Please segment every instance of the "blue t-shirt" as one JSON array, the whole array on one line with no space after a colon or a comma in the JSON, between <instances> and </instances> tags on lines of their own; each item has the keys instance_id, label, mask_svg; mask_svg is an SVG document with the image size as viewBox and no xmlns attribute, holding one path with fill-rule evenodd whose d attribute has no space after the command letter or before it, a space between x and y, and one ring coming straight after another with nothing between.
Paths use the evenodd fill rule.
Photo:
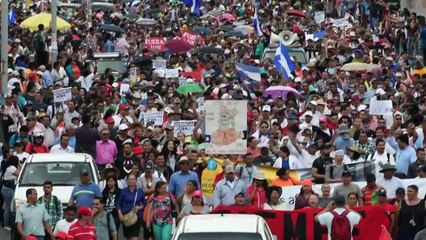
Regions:
<instances>
[{"instance_id":1,"label":"blue t-shirt","mask_svg":"<svg viewBox=\"0 0 426 240\"><path fill-rule=\"evenodd\" d=\"M87 185L77 184L74 188L72 192L71 197L74 201L77 208L79 208L85 206L91 208L94 197L102 197L102 193L101 193L99 188L95 183L91 182L90 181Z\"/></svg>"}]
</instances>

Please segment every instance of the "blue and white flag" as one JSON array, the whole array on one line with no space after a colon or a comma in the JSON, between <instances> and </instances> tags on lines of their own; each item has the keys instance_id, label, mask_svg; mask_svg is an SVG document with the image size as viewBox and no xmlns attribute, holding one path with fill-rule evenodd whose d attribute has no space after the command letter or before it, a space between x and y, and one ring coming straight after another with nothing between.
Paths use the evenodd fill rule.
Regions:
<instances>
[{"instance_id":1,"label":"blue and white flag","mask_svg":"<svg viewBox=\"0 0 426 240\"><path fill-rule=\"evenodd\" d=\"M236 66L237 71L241 79L242 78L248 78L255 81L259 81L260 83L261 79L260 68L258 67L247 65L241 63L237 63Z\"/></svg>"},{"instance_id":2,"label":"blue and white flag","mask_svg":"<svg viewBox=\"0 0 426 240\"><path fill-rule=\"evenodd\" d=\"M8 21L9 25L13 25L16 24L16 16L14 8L12 8L9 12L8 17Z\"/></svg>"},{"instance_id":3,"label":"blue and white flag","mask_svg":"<svg viewBox=\"0 0 426 240\"><path fill-rule=\"evenodd\" d=\"M186 5L186 6L191 7L191 12L197 14L195 15L200 16L201 12L200 9L202 4L201 0L182 0L180 1Z\"/></svg>"},{"instance_id":4,"label":"blue and white flag","mask_svg":"<svg viewBox=\"0 0 426 240\"><path fill-rule=\"evenodd\" d=\"M287 49L283 43L281 42L278 48L277 49L274 60L274 64L277 70L281 73L282 73L285 79L288 80L290 75L292 71L295 71L295 66L289 54Z\"/></svg>"},{"instance_id":5,"label":"blue and white flag","mask_svg":"<svg viewBox=\"0 0 426 240\"><path fill-rule=\"evenodd\" d=\"M260 24L257 16L257 12L256 10L253 18L253 23L254 33L258 35L259 36L263 36L263 32L261 30Z\"/></svg>"}]
</instances>

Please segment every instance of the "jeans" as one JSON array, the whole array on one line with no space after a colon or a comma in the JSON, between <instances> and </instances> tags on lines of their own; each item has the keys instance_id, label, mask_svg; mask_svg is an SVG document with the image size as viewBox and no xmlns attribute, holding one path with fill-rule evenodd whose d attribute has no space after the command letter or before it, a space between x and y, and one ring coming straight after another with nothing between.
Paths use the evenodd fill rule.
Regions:
<instances>
[{"instance_id":1,"label":"jeans","mask_svg":"<svg viewBox=\"0 0 426 240\"><path fill-rule=\"evenodd\" d=\"M10 219L11 217L10 206L11 208L11 202L13 198L14 194L14 189L6 187L3 186L1 193L4 199L5 205L5 209L3 219L3 223L5 227L10 227L11 225Z\"/></svg>"},{"instance_id":2,"label":"jeans","mask_svg":"<svg viewBox=\"0 0 426 240\"><path fill-rule=\"evenodd\" d=\"M171 236L172 230L172 224L162 225L153 224L153 229L154 235L156 240L169 240L173 237Z\"/></svg>"}]
</instances>

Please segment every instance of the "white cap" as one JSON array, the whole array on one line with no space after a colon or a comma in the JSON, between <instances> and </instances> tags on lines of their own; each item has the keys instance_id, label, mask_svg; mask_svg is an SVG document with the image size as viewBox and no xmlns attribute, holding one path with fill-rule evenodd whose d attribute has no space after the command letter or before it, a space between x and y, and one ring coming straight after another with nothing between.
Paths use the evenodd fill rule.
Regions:
<instances>
[{"instance_id":1,"label":"white cap","mask_svg":"<svg viewBox=\"0 0 426 240\"><path fill-rule=\"evenodd\" d=\"M402 73L398 72L394 75L397 77L402 77L403 76Z\"/></svg>"},{"instance_id":2,"label":"white cap","mask_svg":"<svg viewBox=\"0 0 426 240\"><path fill-rule=\"evenodd\" d=\"M271 111L271 107L268 105L264 105L262 108L262 112L267 111L265 112L270 112Z\"/></svg>"},{"instance_id":3,"label":"white cap","mask_svg":"<svg viewBox=\"0 0 426 240\"><path fill-rule=\"evenodd\" d=\"M378 88L375 93L381 95L385 95L386 93L382 88Z\"/></svg>"},{"instance_id":4,"label":"white cap","mask_svg":"<svg viewBox=\"0 0 426 240\"><path fill-rule=\"evenodd\" d=\"M312 118L313 114L312 111L307 111L302 115L307 116L311 116Z\"/></svg>"},{"instance_id":5,"label":"white cap","mask_svg":"<svg viewBox=\"0 0 426 240\"><path fill-rule=\"evenodd\" d=\"M128 129L128 126L125 124L123 123L119 125L118 130L120 131L124 131Z\"/></svg>"},{"instance_id":6,"label":"white cap","mask_svg":"<svg viewBox=\"0 0 426 240\"><path fill-rule=\"evenodd\" d=\"M344 156L345 154L344 155L344 150L338 150L336 151L335 152L335 156Z\"/></svg>"},{"instance_id":7,"label":"white cap","mask_svg":"<svg viewBox=\"0 0 426 240\"><path fill-rule=\"evenodd\" d=\"M294 80L295 83L300 82L301 84L302 80L300 77L296 77Z\"/></svg>"}]
</instances>

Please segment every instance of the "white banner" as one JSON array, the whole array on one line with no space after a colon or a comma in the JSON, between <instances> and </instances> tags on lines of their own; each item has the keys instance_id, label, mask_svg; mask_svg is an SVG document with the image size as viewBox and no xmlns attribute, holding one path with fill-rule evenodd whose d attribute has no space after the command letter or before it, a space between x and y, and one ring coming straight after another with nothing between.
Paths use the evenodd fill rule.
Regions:
<instances>
[{"instance_id":1,"label":"white banner","mask_svg":"<svg viewBox=\"0 0 426 240\"><path fill-rule=\"evenodd\" d=\"M69 88L64 88L53 90L54 100L54 102L62 102L67 101L72 99L71 87L67 87Z\"/></svg>"},{"instance_id":2,"label":"white banner","mask_svg":"<svg viewBox=\"0 0 426 240\"><path fill-rule=\"evenodd\" d=\"M338 27L342 28L346 27L349 23L347 19L343 18L338 18L340 19L331 19L331 21L333 25L333 27L340 28Z\"/></svg>"},{"instance_id":3,"label":"white banner","mask_svg":"<svg viewBox=\"0 0 426 240\"><path fill-rule=\"evenodd\" d=\"M205 98L203 97L199 97L196 101L198 108L200 111L200 112L204 112L205 110Z\"/></svg>"},{"instance_id":4,"label":"white banner","mask_svg":"<svg viewBox=\"0 0 426 240\"><path fill-rule=\"evenodd\" d=\"M126 94L130 92L130 84L126 83L121 83L120 86L120 96L126 96Z\"/></svg>"},{"instance_id":5,"label":"white banner","mask_svg":"<svg viewBox=\"0 0 426 240\"><path fill-rule=\"evenodd\" d=\"M165 60L160 59L162 60L152 60L154 70L155 69L166 69L167 63L167 61Z\"/></svg>"},{"instance_id":6,"label":"white banner","mask_svg":"<svg viewBox=\"0 0 426 240\"><path fill-rule=\"evenodd\" d=\"M131 81L135 81L137 78L137 69L136 67L132 67L129 72L129 78Z\"/></svg>"},{"instance_id":7,"label":"white banner","mask_svg":"<svg viewBox=\"0 0 426 240\"><path fill-rule=\"evenodd\" d=\"M392 112L393 107L392 100L375 100L375 98L374 98L370 100L369 114L372 115L385 115Z\"/></svg>"},{"instance_id":8,"label":"white banner","mask_svg":"<svg viewBox=\"0 0 426 240\"><path fill-rule=\"evenodd\" d=\"M163 123L163 118L164 112L162 111L160 112L154 112L142 113L141 112L139 122L144 121L144 123L145 125L150 122L154 122L154 125L157 126L161 126Z\"/></svg>"},{"instance_id":9,"label":"white banner","mask_svg":"<svg viewBox=\"0 0 426 240\"><path fill-rule=\"evenodd\" d=\"M319 24L325 20L325 12L323 11L319 11L315 12L314 18L316 23Z\"/></svg>"},{"instance_id":10,"label":"white banner","mask_svg":"<svg viewBox=\"0 0 426 240\"><path fill-rule=\"evenodd\" d=\"M206 117L205 123L206 129L206 154L246 154L247 142L246 136L247 134L247 101L222 100L218 101L205 101Z\"/></svg>"},{"instance_id":11,"label":"white banner","mask_svg":"<svg viewBox=\"0 0 426 240\"><path fill-rule=\"evenodd\" d=\"M301 190L302 186L298 185L299 186L283 187L282 190L281 201L285 203L284 204L286 208L285 210L293 210L295 206L296 197L297 197ZM423 179L403 179L402 181L405 189L410 185L416 185L419 187L419 191L418 195L422 200L426 193L426 181ZM314 184L313 187L313 191L318 194L321 195L321 188L322 184ZM333 195L333 191L335 187L341 184L342 183L332 183L334 184L330 184L331 188L330 196L331 195ZM358 185L361 189L366 186L367 182L353 182Z\"/></svg>"},{"instance_id":12,"label":"white banner","mask_svg":"<svg viewBox=\"0 0 426 240\"><path fill-rule=\"evenodd\" d=\"M182 120L180 121L173 121L174 131L175 136L177 136L178 133L182 133L186 136L191 136L193 133L194 128L197 121L195 120Z\"/></svg>"}]
</instances>

